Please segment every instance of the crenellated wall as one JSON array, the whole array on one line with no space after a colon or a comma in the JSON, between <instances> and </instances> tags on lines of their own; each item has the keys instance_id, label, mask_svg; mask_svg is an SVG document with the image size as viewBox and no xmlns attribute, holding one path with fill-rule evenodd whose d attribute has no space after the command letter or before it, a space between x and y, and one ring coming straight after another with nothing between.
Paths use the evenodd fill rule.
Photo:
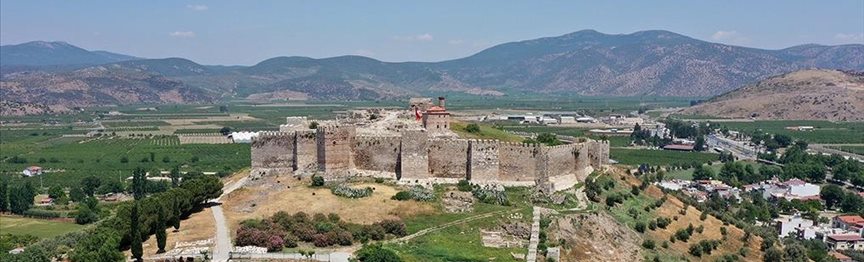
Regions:
<instances>
[{"instance_id":1,"label":"crenellated wall","mask_svg":"<svg viewBox=\"0 0 864 262\"><path fill-rule=\"evenodd\" d=\"M468 160L469 164L468 177L469 180L481 182L498 181L499 179L499 155L500 141L496 140L469 140L469 149Z\"/></svg>"},{"instance_id":2,"label":"crenellated wall","mask_svg":"<svg viewBox=\"0 0 864 262\"><path fill-rule=\"evenodd\" d=\"M252 167L257 167L275 170L282 172L288 172L293 171L294 156L293 152L294 148L294 138L292 134L281 132L260 132L258 137L253 138L251 145L251 157Z\"/></svg>"},{"instance_id":3,"label":"crenellated wall","mask_svg":"<svg viewBox=\"0 0 864 262\"><path fill-rule=\"evenodd\" d=\"M428 163L429 173L432 177L447 178L459 178L463 179L468 177L468 158L469 140L455 139L431 139L427 142L429 165Z\"/></svg>"},{"instance_id":4,"label":"crenellated wall","mask_svg":"<svg viewBox=\"0 0 864 262\"><path fill-rule=\"evenodd\" d=\"M354 140L352 155L354 165L357 169L366 170L397 173L397 163L399 159L401 138L397 136L357 136Z\"/></svg>"},{"instance_id":5,"label":"crenellated wall","mask_svg":"<svg viewBox=\"0 0 864 262\"><path fill-rule=\"evenodd\" d=\"M341 169L350 169L354 167L352 159L353 143L355 136L355 127L351 126L319 126L316 131L317 155L318 169L321 171L329 171Z\"/></svg>"},{"instance_id":6,"label":"crenellated wall","mask_svg":"<svg viewBox=\"0 0 864 262\"><path fill-rule=\"evenodd\" d=\"M429 142L428 135L424 130L414 130L410 131L404 131L401 136L401 145L400 147L401 153L399 157L400 172L397 172L397 179L427 179L431 177L429 170L429 150L428 146Z\"/></svg>"},{"instance_id":7,"label":"crenellated wall","mask_svg":"<svg viewBox=\"0 0 864 262\"><path fill-rule=\"evenodd\" d=\"M292 132L263 132L252 141L252 170L263 170L267 172L299 172L304 173L322 171L327 179L337 179L342 175L370 175L387 177L407 181L454 181L466 179L476 183L495 183L507 185L536 186L540 191L550 192L568 188L585 179L591 172L608 162L609 143L605 141L585 141L577 143L557 146L503 142L496 140L445 139L431 138L425 130L402 131L399 136L357 136L354 126L325 125L313 130L296 130Z\"/></svg>"},{"instance_id":8,"label":"crenellated wall","mask_svg":"<svg viewBox=\"0 0 864 262\"><path fill-rule=\"evenodd\" d=\"M539 161L540 150L540 146L535 144L515 143L502 142L499 151L499 179L503 181L526 182L535 182L537 171L537 161Z\"/></svg>"}]
</instances>

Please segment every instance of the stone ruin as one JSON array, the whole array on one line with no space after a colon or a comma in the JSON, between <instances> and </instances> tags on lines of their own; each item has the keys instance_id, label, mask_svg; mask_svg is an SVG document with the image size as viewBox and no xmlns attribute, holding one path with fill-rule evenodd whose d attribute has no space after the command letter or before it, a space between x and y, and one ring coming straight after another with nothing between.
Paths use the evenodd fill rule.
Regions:
<instances>
[{"instance_id":1,"label":"stone ruin","mask_svg":"<svg viewBox=\"0 0 864 262\"><path fill-rule=\"evenodd\" d=\"M607 141L583 140L570 144L555 146L506 142L494 140L461 139L432 130L428 130L410 120L413 112L407 111L381 112L382 118L376 122L364 121L321 121L316 129L310 129L308 120L304 117L289 117L286 124L281 126L279 132L262 132L251 142L251 163L253 174L264 175L273 173L303 175L318 173L328 180L336 180L354 176L370 176L394 179L403 184L429 185L439 183L456 183L463 179L479 185L534 186L541 192L548 193L566 189L585 179L589 174L608 162L609 146ZM415 107L424 105L424 100ZM409 117L399 118L400 114Z\"/></svg>"}]
</instances>

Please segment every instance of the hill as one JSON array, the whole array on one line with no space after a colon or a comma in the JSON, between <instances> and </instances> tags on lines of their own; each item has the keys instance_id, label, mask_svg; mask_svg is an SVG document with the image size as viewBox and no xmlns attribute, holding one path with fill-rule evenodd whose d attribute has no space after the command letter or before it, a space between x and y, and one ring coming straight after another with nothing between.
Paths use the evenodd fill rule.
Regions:
<instances>
[{"instance_id":1,"label":"hill","mask_svg":"<svg viewBox=\"0 0 864 262\"><path fill-rule=\"evenodd\" d=\"M864 73L853 73L834 70L802 70L769 78L754 84L746 86L711 99L701 104L682 110L683 114L709 115L727 118L755 118L760 119L856 121L864 121Z\"/></svg>"},{"instance_id":2,"label":"hill","mask_svg":"<svg viewBox=\"0 0 864 262\"><path fill-rule=\"evenodd\" d=\"M767 50L710 43L667 31L643 31L630 34L604 34L590 29L563 35L501 44L464 58L440 62L386 62L362 56L343 56L318 59L297 56L271 58L252 66L224 66L202 65L183 58L143 59L99 51L89 51L61 42L34 42L2 47L2 62L0 69L4 82L11 75L25 73L31 78L43 76L63 75L73 78L87 77L79 73L95 70L119 71L111 75L120 80L132 82L136 79L123 79L127 71L157 75L219 98L244 98L256 100L312 99L323 100L368 100L394 98L446 92L457 92L480 95L529 94L559 95L564 94L618 96L711 96L729 92L737 87L775 75L814 67L864 71L864 45L844 45L836 46L804 45L778 50ZM57 88L57 83L42 78L41 85L25 92L39 93L41 89ZM16 98L5 102L23 102ZM105 103L117 102L110 99Z\"/></svg>"},{"instance_id":3,"label":"hill","mask_svg":"<svg viewBox=\"0 0 864 262\"><path fill-rule=\"evenodd\" d=\"M0 46L0 66L34 66L79 65L93 65L139 59L141 58L104 51L89 51L79 47L63 42L34 41L15 45L8 45Z\"/></svg>"},{"instance_id":4,"label":"hill","mask_svg":"<svg viewBox=\"0 0 864 262\"><path fill-rule=\"evenodd\" d=\"M65 112L78 107L86 107L98 105L119 104L148 104L213 102L212 95L200 89L190 87L179 81L169 79L163 76L135 70L111 69L100 66L59 73L49 72L21 72L5 74L0 85L0 97L5 97L1 109L2 115L18 115Z\"/></svg>"}]
</instances>

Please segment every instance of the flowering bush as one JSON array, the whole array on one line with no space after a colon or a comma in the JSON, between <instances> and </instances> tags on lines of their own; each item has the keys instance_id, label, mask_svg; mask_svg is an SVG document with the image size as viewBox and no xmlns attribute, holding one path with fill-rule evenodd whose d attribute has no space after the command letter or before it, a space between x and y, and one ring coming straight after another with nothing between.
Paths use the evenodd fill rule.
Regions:
<instances>
[{"instance_id":1,"label":"flowering bush","mask_svg":"<svg viewBox=\"0 0 864 262\"><path fill-rule=\"evenodd\" d=\"M331 188L331 192L335 195L350 198L359 198L371 196L374 190L370 187L360 188L354 188L344 185L336 185Z\"/></svg>"}]
</instances>

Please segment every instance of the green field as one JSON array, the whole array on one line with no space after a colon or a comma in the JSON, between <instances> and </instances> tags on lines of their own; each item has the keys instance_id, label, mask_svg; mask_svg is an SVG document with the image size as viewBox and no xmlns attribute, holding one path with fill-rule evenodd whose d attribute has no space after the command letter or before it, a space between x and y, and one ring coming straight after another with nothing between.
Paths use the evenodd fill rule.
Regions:
<instances>
[{"instance_id":1,"label":"green field","mask_svg":"<svg viewBox=\"0 0 864 262\"><path fill-rule=\"evenodd\" d=\"M450 128L452 131L456 132L459 136L463 138L476 139L495 139L507 142L521 142L524 140L522 137L512 134L508 133L503 130L497 129L487 125L483 124L478 124L480 128L480 133L472 133L465 131L465 127L469 124L460 122L452 122Z\"/></svg>"},{"instance_id":2,"label":"green field","mask_svg":"<svg viewBox=\"0 0 864 262\"><path fill-rule=\"evenodd\" d=\"M811 143L829 144L848 143L864 143L864 122L841 122L819 121L755 121L751 122L721 122L713 123L720 127L726 127L730 129L749 133L758 130L769 133L778 134L785 134L797 139L801 139ZM790 126L813 126L816 130L808 131L786 130Z\"/></svg>"},{"instance_id":3,"label":"green field","mask_svg":"<svg viewBox=\"0 0 864 262\"><path fill-rule=\"evenodd\" d=\"M62 222L43 219L16 217L0 216L0 232L16 235L32 235L41 238L50 238L81 229L84 226L69 222Z\"/></svg>"},{"instance_id":4,"label":"green field","mask_svg":"<svg viewBox=\"0 0 864 262\"><path fill-rule=\"evenodd\" d=\"M45 185L77 183L81 179L87 176L94 175L103 179L119 179L129 177L134 168L143 167L149 170L155 169L168 170L175 166L182 165L184 171L198 170L206 172L235 171L250 166L250 148L248 144L194 144L180 145L176 136L145 138L104 137L96 139L74 138L64 138L53 136L38 136L20 140L4 141L0 145L0 158L7 160L0 168L0 174L17 177L24 168L31 165L37 165L54 172L47 172L42 177ZM11 163L8 159L14 156L24 160L19 163ZM122 163L124 156L129 162ZM152 152L154 161L149 160Z\"/></svg>"},{"instance_id":5,"label":"green field","mask_svg":"<svg viewBox=\"0 0 864 262\"><path fill-rule=\"evenodd\" d=\"M615 160L622 164L629 165L637 165L645 163L653 166L666 165L677 163L705 163L717 161L719 155L711 153L674 151L663 150L637 149L610 148L610 158Z\"/></svg>"},{"instance_id":6,"label":"green field","mask_svg":"<svg viewBox=\"0 0 864 262\"><path fill-rule=\"evenodd\" d=\"M861 155L864 155L864 146L841 146L836 148L842 151L848 152Z\"/></svg>"}]
</instances>

